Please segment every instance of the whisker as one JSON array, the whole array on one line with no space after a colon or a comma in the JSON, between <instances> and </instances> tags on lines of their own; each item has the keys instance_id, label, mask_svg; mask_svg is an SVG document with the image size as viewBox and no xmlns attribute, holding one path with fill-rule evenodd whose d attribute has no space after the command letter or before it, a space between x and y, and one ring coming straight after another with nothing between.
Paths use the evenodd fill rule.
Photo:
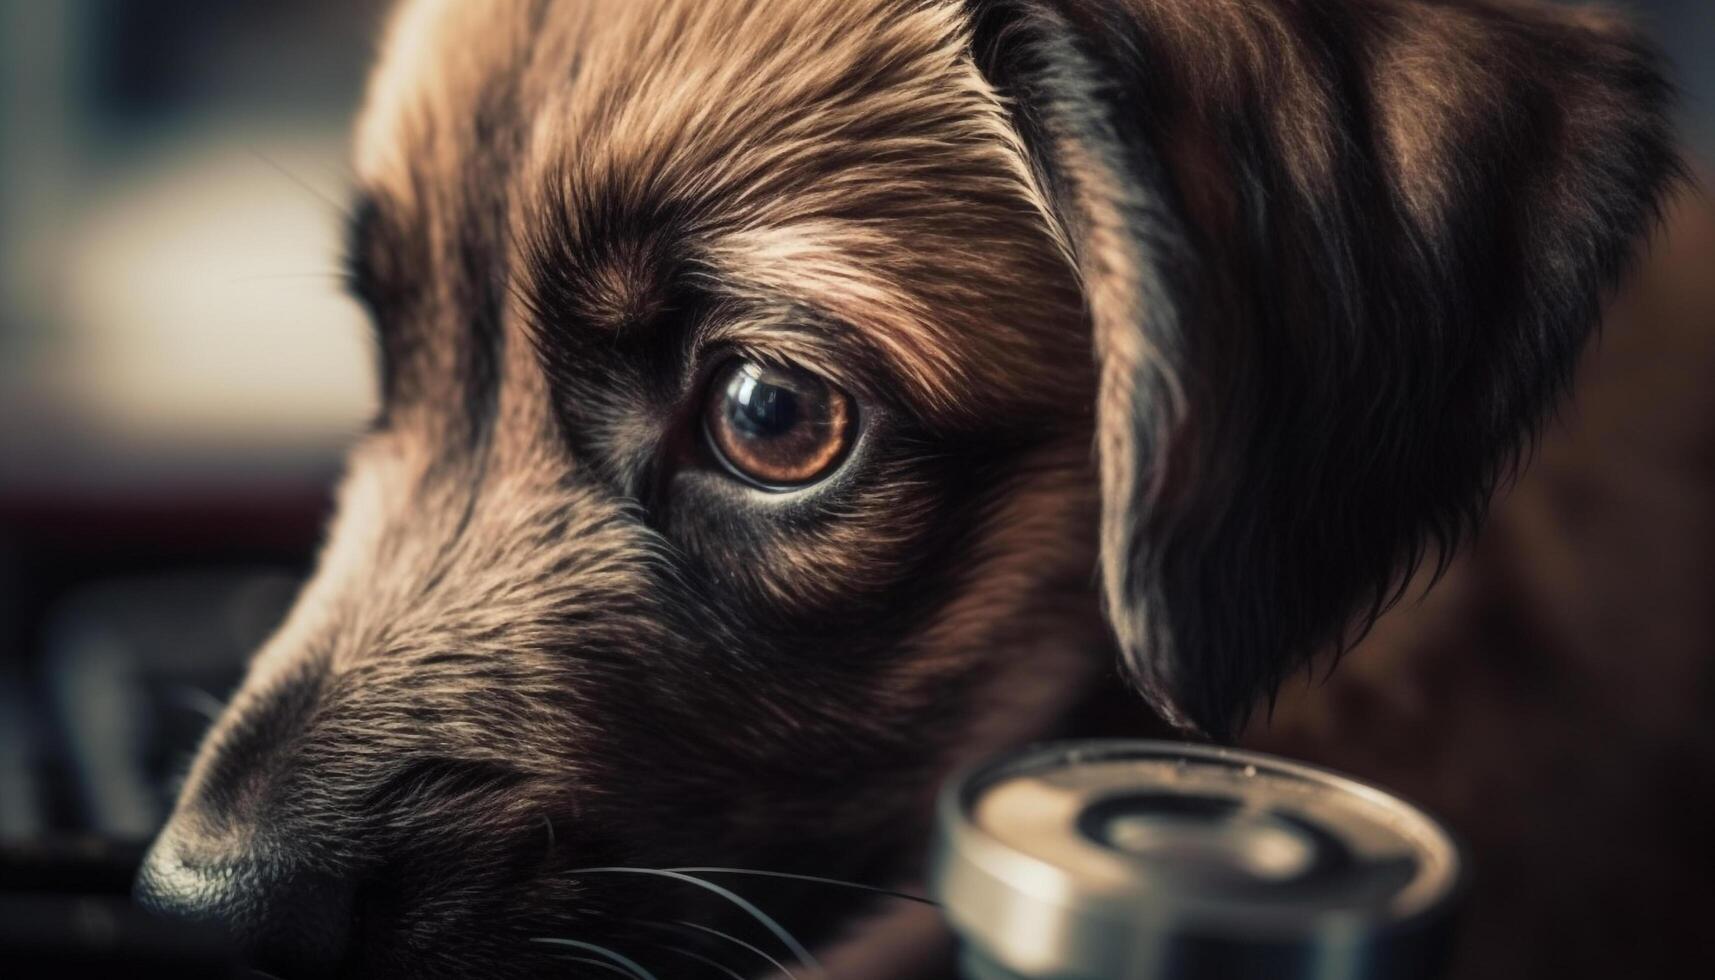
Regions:
<instances>
[{"instance_id":1,"label":"whisker","mask_svg":"<svg viewBox=\"0 0 1715 980\"><path fill-rule=\"evenodd\" d=\"M191 684L179 684L170 689L170 699L176 706L202 716L212 722L217 721L224 710L224 703L212 694Z\"/></svg>"},{"instance_id":2,"label":"whisker","mask_svg":"<svg viewBox=\"0 0 1715 980\"><path fill-rule=\"evenodd\" d=\"M824 972L818 962L803 945L776 921L759 908L736 893L715 883L685 873L663 869L620 867L599 867L573 870L571 874L624 873L663 877L695 885L722 897L750 915L778 938L792 953L794 957L820 973Z\"/></svg>"},{"instance_id":3,"label":"whisker","mask_svg":"<svg viewBox=\"0 0 1715 980\"><path fill-rule=\"evenodd\" d=\"M729 933L706 925L685 920L674 920L673 924L697 930L729 941L758 955L786 976L790 980L796 980L796 975L783 963L757 946ZM817 972L823 972L820 966L816 965Z\"/></svg>"},{"instance_id":4,"label":"whisker","mask_svg":"<svg viewBox=\"0 0 1715 980\"><path fill-rule=\"evenodd\" d=\"M670 922L630 919L633 923L665 929L692 929L714 936L738 946L758 956L791 980L796 980L796 976L788 967L766 951L736 936L710 926L684 920L674 920Z\"/></svg>"},{"instance_id":5,"label":"whisker","mask_svg":"<svg viewBox=\"0 0 1715 980\"><path fill-rule=\"evenodd\" d=\"M251 147L248 153L306 192L332 209L335 214L345 213L345 206L320 189L316 187L256 148Z\"/></svg>"},{"instance_id":6,"label":"whisker","mask_svg":"<svg viewBox=\"0 0 1715 980\"><path fill-rule=\"evenodd\" d=\"M716 970L733 980L746 980L741 974L711 958L681 947L663 945L656 948L682 955L697 961Z\"/></svg>"},{"instance_id":7,"label":"whisker","mask_svg":"<svg viewBox=\"0 0 1715 980\"><path fill-rule=\"evenodd\" d=\"M558 938L532 938L531 942L577 948L592 952L624 968L637 980L659 980L653 974L634 961L615 951L606 947L584 941Z\"/></svg>"},{"instance_id":8,"label":"whisker","mask_svg":"<svg viewBox=\"0 0 1715 980\"><path fill-rule=\"evenodd\" d=\"M853 882L818 876L766 870L722 867L679 867L668 870L692 874L720 873L784 879L838 886L919 903L938 908L940 903L920 895Z\"/></svg>"}]
</instances>

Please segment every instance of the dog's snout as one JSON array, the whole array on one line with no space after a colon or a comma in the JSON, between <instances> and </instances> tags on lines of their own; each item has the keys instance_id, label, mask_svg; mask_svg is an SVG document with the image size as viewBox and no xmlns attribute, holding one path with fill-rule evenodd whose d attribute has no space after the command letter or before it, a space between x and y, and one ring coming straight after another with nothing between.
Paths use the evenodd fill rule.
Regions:
<instances>
[{"instance_id":1,"label":"dog's snout","mask_svg":"<svg viewBox=\"0 0 1715 980\"><path fill-rule=\"evenodd\" d=\"M161 915L214 924L226 932L249 964L283 978L332 976L345 956L353 924L355 885L333 876L275 861L219 855L183 845L169 828L149 851L134 887L138 902Z\"/></svg>"}]
</instances>

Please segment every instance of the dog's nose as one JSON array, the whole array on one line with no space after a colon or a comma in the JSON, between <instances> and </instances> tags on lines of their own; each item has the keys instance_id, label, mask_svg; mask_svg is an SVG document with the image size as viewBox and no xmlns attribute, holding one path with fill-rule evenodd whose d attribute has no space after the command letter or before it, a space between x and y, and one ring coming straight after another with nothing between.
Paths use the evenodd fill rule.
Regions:
<instances>
[{"instance_id":1,"label":"dog's nose","mask_svg":"<svg viewBox=\"0 0 1715 980\"><path fill-rule=\"evenodd\" d=\"M165 915L217 925L229 935L249 964L282 978L316 978L334 975L346 953L352 925L354 888L335 878L280 862L206 855L200 848L186 848L164 833L147 855L135 885L135 898L144 906Z\"/></svg>"}]
</instances>

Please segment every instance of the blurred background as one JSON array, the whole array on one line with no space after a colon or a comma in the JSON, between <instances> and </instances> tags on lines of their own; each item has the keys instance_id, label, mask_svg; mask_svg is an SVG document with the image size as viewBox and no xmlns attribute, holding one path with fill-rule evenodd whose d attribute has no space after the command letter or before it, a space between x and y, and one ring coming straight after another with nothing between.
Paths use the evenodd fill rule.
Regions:
<instances>
[{"instance_id":1,"label":"blurred background","mask_svg":"<svg viewBox=\"0 0 1715 980\"><path fill-rule=\"evenodd\" d=\"M338 282L347 133L385 5L335 0L235 4L208 0L0 0L0 836L16 840L71 829L141 840L163 816L165 782L234 680L237 663L278 620L313 549L341 448L370 412L372 367L364 323Z\"/></svg>"},{"instance_id":2,"label":"blurred background","mask_svg":"<svg viewBox=\"0 0 1715 980\"><path fill-rule=\"evenodd\" d=\"M338 274L348 130L386 5L380 0L303 0L233 3L216 0L0 0L0 942L15 976L30 975L31 949L55 965L135 966L161 955L181 975L224 975L217 940L133 919L122 899L141 844L165 816L174 780L253 649L280 619L311 559L344 443L366 422L372 403L369 341L358 308L342 295Z\"/></svg>"},{"instance_id":3,"label":"blurred background","mask_svg":"<svg viewBox=\"0 0 1715 980\"><path fill-rule=\"evenodd\" d=\"M32 844L80 835L107 842L116 869L164 816L173 778L237 677L243 659L283 614L316 544L342 448L371 412L371 361L365 325L338 281L342 207L348 185L347 134L385 5L381 0L52 0L0 0L0 842ZM1715 1L1623 0L1671 56L1685 94L1680 121L1693 157L1715 160Z\"/></svg>"}]
</instances>

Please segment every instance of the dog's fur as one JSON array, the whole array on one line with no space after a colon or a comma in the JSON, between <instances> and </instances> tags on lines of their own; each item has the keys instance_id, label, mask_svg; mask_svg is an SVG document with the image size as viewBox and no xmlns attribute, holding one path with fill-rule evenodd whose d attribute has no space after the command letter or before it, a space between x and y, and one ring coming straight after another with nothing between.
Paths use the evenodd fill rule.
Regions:
<instances>
[{"instance_id":1,"label":"dog's fur","mask_svg":"<svg viewBox=\"0 0 1715 980\"><path fill-rule=\"evenodd\" d=\"M959 760L1038 734L1091 728L1078 706L1118 663L1166 723L1230 738L1293 669L1361 634L1425 557L1446 558L1569 377L1606 287L1621 274L1676 170L1663 117L1666 89L1636 38L1600 14L1494 3L1393 0L417 0L396 15L359 129L351 279L378 327L384 410L351 459L320 570L208 739L144 876L149 900L224 919L277 970L342 963L357 975L526 975L554 951L531 938L569 936L646 956L663 977L682 970L652 932L690 897L683 882L581 867L734 865L882 880L919 860L932 787ZM697 419L709 373L733 354L794 365L838 384L860 404L861 435L836 473L814 486L777 495L746 486L713 465ZM321 949L284 913L311 880L335 883L312 904L358 924L349 948ZM825 934L853 900L825 888L791 896L789 925Z\"/></svg>"},{"instance_id":2,"label":"dog's fur","mask_svg":"<svg viewBox=\"0 0 1715 980\"><path fill-rule=\"evenodd\" d=\"M1431 590L1424 579L1377 627L1326 682L1288 682L1270 725L1252 724L1246 742L1368 775L1435 806L1460 832L1474 857L1475 875L1457 975L1461 978L1689 976L1715 961L1715 934L1707 926L1715 904L1706 869L1715 866L1715 847L1706 831L1715 821L1715 607L1715 390L1707 383L1715 368L1715 202L1700 194L1679 199L1648 263L1610 310L1602 338L1581 364L1573 403L1542 441L1525 476L1500 498L1481 535Z\"/></svg>"}]
</instances>

